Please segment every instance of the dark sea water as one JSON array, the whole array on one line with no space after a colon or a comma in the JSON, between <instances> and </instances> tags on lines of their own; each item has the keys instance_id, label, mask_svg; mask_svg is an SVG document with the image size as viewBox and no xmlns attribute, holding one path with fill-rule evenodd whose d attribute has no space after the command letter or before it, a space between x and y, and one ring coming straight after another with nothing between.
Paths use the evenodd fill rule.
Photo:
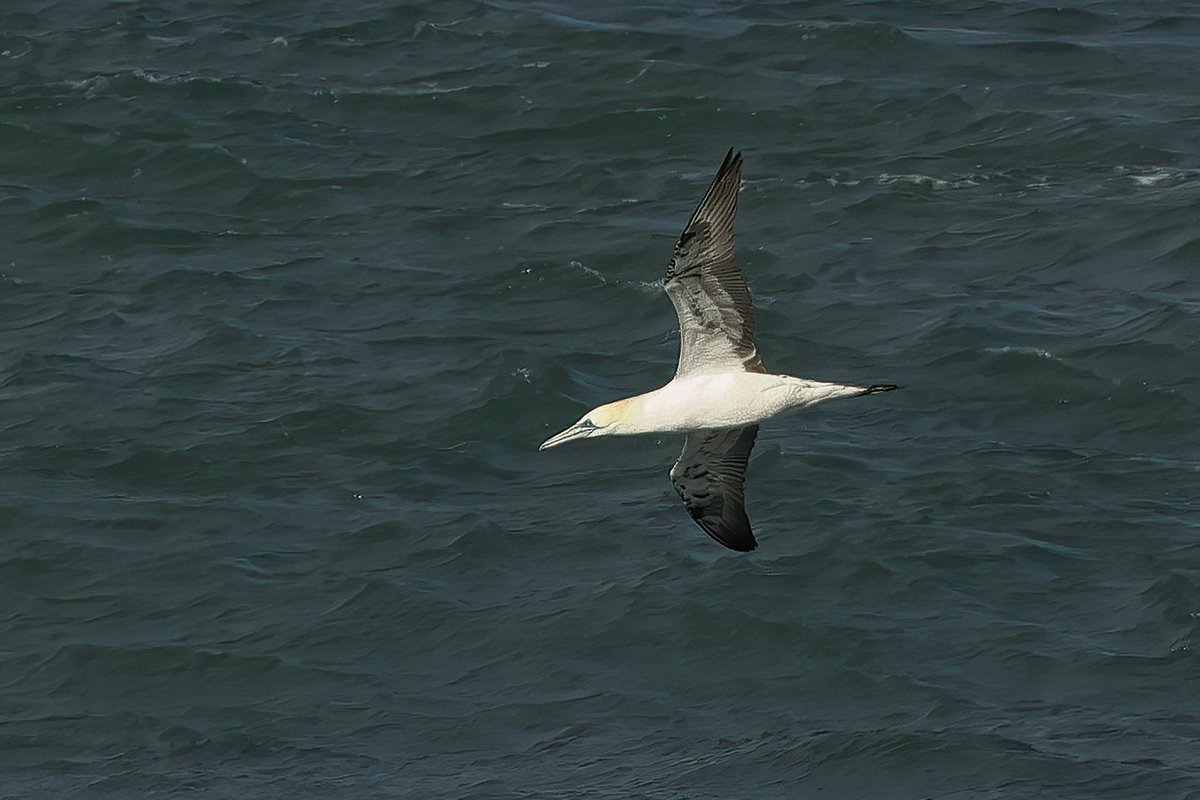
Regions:
<instances>
[{"instance_id":1,"label":"dark sea water","mask_svg":"<svg viewBox=\"0 0 1200 800\"><path fill-rule=\"evenodd\" d=\"M582 2L5 2L0 13L0 798L1200 798L1200 5L1168 2L642 3L599 7ZM746 556L721 549L691 522L666 479L679 437L612 438L539 453L536 445L593 405L662 385L675 369L675 314L658 285L674 240L729 146L745 151L738 248L759 306L759 347L769 368L826 381L902 383L903 392L829 404L766 422L751 462L746 497L761 549Z\"/></svg>"}]
</instances>

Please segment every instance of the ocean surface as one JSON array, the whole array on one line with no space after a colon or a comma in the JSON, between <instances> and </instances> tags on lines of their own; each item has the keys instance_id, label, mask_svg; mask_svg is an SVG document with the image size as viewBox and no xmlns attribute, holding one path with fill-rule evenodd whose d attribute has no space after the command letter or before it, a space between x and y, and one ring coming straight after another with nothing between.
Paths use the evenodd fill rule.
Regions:
<instances>
[{"instance_id":1,"label":"ocean surface","mask_svg":"<svg viewBox=\"0 0 1200 800\"><path fill-rule=\"evenodd\" d=\"M639 2L87 2L6 0L0 13L0 798L427 798L715 800L719 798L1200 798L1200 5L1174 2ZM666 478L680 437L650 436L587 442L539 453L536 445L594 405L664 384L676 364L676 319L659 283L678 233L730 146L746 154L737 243L759 310L758 345L769 369L822 380L904 385L903 392L835 402L765 422L750 464L746 502L761 548L745 556L720 548L692 523Z\"/></svg>"}]
</instances>

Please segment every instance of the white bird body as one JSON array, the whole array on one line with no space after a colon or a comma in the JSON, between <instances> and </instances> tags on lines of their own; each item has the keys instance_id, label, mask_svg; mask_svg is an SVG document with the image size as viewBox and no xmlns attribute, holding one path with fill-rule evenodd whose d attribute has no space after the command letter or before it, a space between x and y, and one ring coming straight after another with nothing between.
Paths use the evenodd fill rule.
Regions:
<instances>
[{"instance_id":1,"label":"white bird body","mask_svg":"<svg viewBox=\"0 0 1200 800\"><path fill-rule=\"evenodd\" d=\"M786 410L806 406L826 399L863 393L864 387L817 382L786 375L745 372L713 372L679 377L659 389L627 399L622 416L612 433L621 434L672 432L742 427L762 421Z\"/></svg>"},{"instance_id":2,"label":"white bird body","mask_svg":"<svg viewBox=\"0 0 1200 800\"><path fill-rule=\"evenodd\" d=\"M733 253L733 226L740 184L741 156L730 150L676 245L662 284L680 320L680 355L675 377L660 389L598 406L565 430L547 439L538 449L548 449L572 440L595 436L687 432L682 452L670 472L672 483L693 519L711 537L731 550L748 551L757 547L744 507L743 488L745 471L758 431L757 423L781 412L838 397L856 396L894 390L896 385L845 385L766 373L753 341L754 309L750 293Z\"/></svg>"}]
</instances>

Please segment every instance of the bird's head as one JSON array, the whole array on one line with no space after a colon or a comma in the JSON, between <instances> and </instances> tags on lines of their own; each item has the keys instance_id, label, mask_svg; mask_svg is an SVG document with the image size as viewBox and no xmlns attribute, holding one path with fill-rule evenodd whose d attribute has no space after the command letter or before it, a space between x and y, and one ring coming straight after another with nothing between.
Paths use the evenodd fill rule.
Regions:
<instances>
[{"instance_id":1,"label":"bird's head","mask_svg":"<svg viewBox=\"0 0 1200 800\"><path fill-rule=\"evenodd\" d=\"M586 414L570 427L549 438L539 446L540 451L577 439L617 434L624 432L623 427L629 408L630 399L625 399L599 406Z\"/></svg>"}]
</instances>

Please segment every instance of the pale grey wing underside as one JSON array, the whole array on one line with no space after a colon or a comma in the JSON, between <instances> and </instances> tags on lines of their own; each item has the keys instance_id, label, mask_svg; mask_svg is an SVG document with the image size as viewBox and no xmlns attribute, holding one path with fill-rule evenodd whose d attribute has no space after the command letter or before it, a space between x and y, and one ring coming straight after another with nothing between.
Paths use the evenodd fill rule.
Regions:
<instances>
[{"instance_id":1,"label":"pale grey wing underside","mask_svg":"<svg viewBox=\"0 0 1200 800\"><path fill-rule=\"evenodd\" d=\"M671 481L693 519L708 535L721 544L736 551L750 551L757 547L744 506L744 479L749 457L755 441L759 426L752 425L742 428L691 432L687 435L681 455L670 471Z\"/></svg>"},{"instance_id":2,"label":"pale grey wing underside","mask_svg":"<svg viewBox=\"0 0 1200 800\"><path fill-rule=\"evenodd\" d=\"M741 154L730 149L710 186L681 235L664 278L664 288L676 309L679 322L681 343L677 377L695 372L728 370L764 372L753 341L754 307L745 279L735 259L733 223L736 214L742 162Z\"/></svg>"}]
</instances>

